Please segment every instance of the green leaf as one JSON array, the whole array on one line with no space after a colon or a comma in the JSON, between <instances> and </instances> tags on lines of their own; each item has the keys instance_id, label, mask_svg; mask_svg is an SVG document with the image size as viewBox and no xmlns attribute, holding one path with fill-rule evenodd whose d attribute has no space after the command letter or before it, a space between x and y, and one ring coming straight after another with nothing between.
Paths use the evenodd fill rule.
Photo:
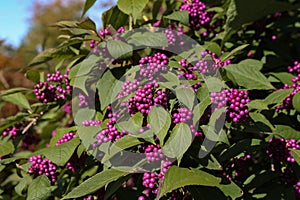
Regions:
<instances>
[{"instance_id":1,"label":"green leaf","mask_svg":"<svg viewBox=\"0 0 300 200\"><path fill-rule=\"evenodd\" d=\"M238 63L240 64L233 64L223 67L230 76L233 82L237 83L239 85L244 87L248 89L254 89L263 90L274 89L274 87L270 84L268 80L257 68L249 67L244 63L242 64Z\"/></svg>"},{"instance_id":2,"label":"green leaf","mask_svg":"<svg viewBox=\"0 0 300 200\"><path fill-rule=\"evenodd\" d=\"M300 150L292 150L292 155L294 159L295 159L299 166L300 164Z\"/></svg>"},{"instance_id":3,"label":"green leaf","mask_svg":"<svg viewBox=\"0 0 300 200\"><path fill-rule=\"evenodd\" d=\"M299 8L299 4L295 5L293 5L290 3L271 0L266 0L262 1L258 0L246 1L237 0L234 0L230 1L229 7L226 14L227 18L225 26L225 40L227 40L230 36L231 35L237 31L245 24L256 21L257 20L270 14L272 14L276 12L281 12L295 9Z\"/></svg>"},{"instance_id":4,"label":"green leaf","mask_svg":"<svg viewBox=\"0 0 300 200\"><path fill-rule=\"evenodd\" d=\"M31 60L31 61L26 67L24 70L25 70L30 67L33 66L41 64L46 62L50 60L54 57L54 54L57 50L53 48L50 48L40 53L35 57Z\"/></svg>"},{"instance_id":5,"label":"green leaf","mask_svg":"<svg viewBox=\"0 0 300 200\"><path fill-rule=\"evenodd\" d=\"M9 141L3 144L0 144L0 156L3 156L11 154L14 152L15 148L12 142L13 141Z\"/></svg>"},{"instance_id":6,"label":"green leaf","mask_svg":"<svg viewBox=\"0 0 300 200\"><path fill-rule=\"evenodd\" d=\"M44 200L48 199L51 195L51 185L49 180L46 175L43 175L36 177L29 186L28 189L28 193L27 200Z\"/></svg>"},{"instance_id":7,"label":"green leaf","mask_svg":"<svg viewBox=\"0 0 300 200\"><path fill-rule=\"evenodd\" d=\"M78 64L72 67L69 74L69 78L72 79L78 77L80 77L84 75L89 74L91 70L95 67L97 63L100 59L100 57L94 54L91 54L81 62Z\"/></svg>"},{"instance_id":8,"label":"green leaf","mask_svg":"<svg viewBox=\"0 0 300 200\"><path fill-rule=\"evenodd\" d=\"M29 184L30 184L32 180L31 176L27 175L23 177L20 181L15 187L15 190L17 194L21 196L26 196L23 193L27 188Z\"/></svg>"},{"instance_id":9,"label":"green leaf","mask_svg":"<svg viewBox=\"0 0 300 200\"><path fill-rule=\"evenodd\" d=\"M92 120L94 118L96 110L95 109L91 109L87 107L83 108L80 108L77 113L73 113L75 123L78 125L82 125L82 122L86 120Z\"/></svg>"},{"instance_id":10,"label":"green leaf","mask_svg":"<svg viewBox=\"0 0 300 200\"><path fill-rule=\"evenodd\" d=\"M300 92L297 92L293 97L293 98L292 102L295 109L300 113Z\"/></svg>"},{"instance_id":11,"label":"green leaf","mask_svg":"<svg viewBox=\"0 0 300 200\"><path fill-rule=\"evenodd\" d=\"M152 129L159 139L161 145L164 145L164 140L167 134L171 124L171 117L169 113L163 107L153 106L149 113L147 120L151 127L151 128Z\"/></svg>"},{"instance_id":12,"label":"green leaf","mask_svg":"<svg viewBox=\"0 0 300 200\"><path fill-rule=\"evenodd\" d=\"M97 0L86 0L85 3L83 11L81 17L82 18L86 13L94 4L96 1Z\"/></svg>"},{"instance_id":13,"label":"green leaf","mask_svg":"<svg viewBox=\"0 0 300 200\"><path fill-rule=\"evenodd\" d=\"M247 104L247 105L249 109L250 110L254 109L261 110L266 110L270 109L268 107L268 105L264 100L260 99L254 99L256 100L252 100L248 103Z\"/></svg>"},{"instance_id":14,"label":"green leaf","mask_svg":"<svg viewBox=\"0 0 300 200\"><path fill-rule=\"evenodd\" d=\"M142 32L137 32L130 36L128 42L130 44L132 44L136 46L149 47L164 47L168 46L168 41L165 34L164 33L154 32L148 32L140 33Z\"/></svg>"},{"instance_id":15,"label":"green leaf","mask_svg":"<svg viewBox=\"0 0 300 200\"><path fill-rule=\"evenodd\" d=\"M190 128L187 124L183 123L178 123L173 129L170 137L162 148L163 153L167 156L173 158L179 158L183 156L183 155L187 150L190 146L192 142L192 134Z\"/></svg>"},{"instance_id":16,"label":"green leaf","mask_svg":"<svg viewBox=\"0 0 300 200\"><path fill-rule=\"evenodd\" d=\"M85 20L79 23L77 23L78 27L85 29L90 30L97 32L96 25L94 21L92 21L88 16Z\"/></svg>"},{"instance_id":17,"label":"green leaf","mask_svg":"<svg viewBox=\"0 0 300 200\"><path fill-rule=\"evenodd\" d=\"M127 15L120 11L118 7L116 6L114 6L102 14L102 19L103 27L108 27L106 26L110 25L116 29L124 25L124 24L128 24L128 15Z\"/></svg>"},{"instance_id":18,"label":"green leaf","mask_svg":"<svg viewBox=\"0 0 300 200\"><path fill-rule=\"evenodd\" d=\"M133 18L135 23L137 18L140 16L143 10L147 4L148 2L148 0L118 0L117 5L119 9L123 12L128 15L131 15Z\"/></svg>"},{"instance_id":19,"label":"green leaf","mask_svg":"<svg viewBox=\"0 0 300 200\"><path fill-rule=\"evenodd\" d=\"M221 179L214 176L206 172L196 169L191 169L182 168L175 166L171 166L167 171L161 188L159 191L159 198L172 191L178 188L190 185L215 186L218 186Z\"/></svg>"},{"instance_id":20,"label":"green leaf","mask_svg":"<svg viewBox=\"0 0 300 200\"><path fill-rule=\"evenodd\" d=\"M30 91L30 89L26 88L18 87L16 87L11 89L5 90L0 92L0 97L11 94L22 92Z\"/></svg>"},{"instance_id":21,"label":"green leaf","mask_svg":"<svg viewBox=\"0 0 300 200\"><path fill-rule=\"evenodd\" d=\"M222 55L221 54L222 49L221 48L217 43L213 42L205 42L203 46L205 49L214 53L218 56Z\"/></svg>"},{"instance_id":22,"label":"green leaf","mask_svg":"<svg viewBox=\"0 0 300 200\"><path fill-rule=\"evenodd\" d=\"M218 185L217 187L227 196L231 197L233 199L237 199L237 198L242 196L243 194L243 193L242 189L233 182L229 182L231 183L226 185L222 184Z\"/></svg>"},{"instance_id":23,"label":"green leaf","mask_svg":"<svg viewBox=\"0 0 300 200\"><path fill-rule=\"evenodd\" d=\"M224 107L213 112L209 120L209 121L208 125L202 125L201 128L202 128L204 133L206 137L207 138L212 141L219 141L220 137L220 133L222 129L220 131L220 125L224 125L225 118L225 114L226 108ZM220 120L222 121L219 121Z\"/></svg>"},{"instance_id":24,"label":"green leaf","mask_svg":"<svg viewBox=\"0 0 300 200\"><path fill-rule=\"evenodd\" d=\"M116 123L116 126L120 131L125 130L133 134L137 134L140 133L140 128L141 130L142 126L135 123L132 118L131 118L126 121L121 121Z\"/></svg>"},{"instance_id":25,"label":"green leaf","mask_svg":"<svg viewBox=\"0 0 300 200\"><path fill-rule=\"evenodd\" d=\"M133 147L137 145L144 143L140 141L137 137L133 136L126 135L118 140L109 148L109 152L108 153L104 155L103 160L102 158L101 162L104 163L114 156L115 155L123 150L124 150L128 148Z\"/></svg>"},{"instance_id":26,"label":"green leaf","mask_svg":"<svg viewBox=\"0 0 300 200\"><path fill-rule=\"evenodd\" d=\"M104 186L130 173L127 172L121 171L120 171L113 169L109 169L101 172L88 179L75 188L62 199L65 199L76 198L84 196L95 192Z\"/></svg>"},{"instance_id":27,"label":"green leaf","mask_svg":"<svg viewBox=\"0 0 300 200\"><path fill-rule=\"evenodd\" d=\"M118 84L119 80L114 76L111 70L106 71L104 74L98 82L97 85L98 92L100 100L101 108L101 110L103 110L112 102L116 99L117 92L113 91L112 87L113 88L115 88L115 85ZM113 97L113 93L115 94Z\"/></svg>"},{"instance_id":28,"label":"green leaf","mask_svg":"<svg viewBox=\"0 0 300 200\"><path fill-rule=\"evenodd\" d=\"M26 79L27 78L35 83L39 83L40 81L40 73L38 71L34 70L29 70L28 72L27 70L25 77L26 75Z\"/></svg>"},{"instance_id":29,"label":"green leaf","mask_svg":"<svg viewBox=\"0 0 300 200\"><path fill-rule=\"evenodd\" d=\"M254 122L261 122L268 126L271 130L275 130L274 126L273 126L270 122L263 114L255 112L250 112L249 114L251 118L252 118Z\"/></svg>"},{"instance_id":30,"label":"green leaf","mask_svg":"<svg viewBox=\"0 0 300 200\"><path fill-rule=\"evenodd\" d=\"M287 89L285 90L278 90L272 93L265 98L264 101L266 103L269 105L274 104L278 104L282 103L285 98L291 93L293 89Z\"/></svg>"},{"instance_id":31,"label":"green leaf","mask_svg":"<svg viewBox=\"0 0 300 200\"><path fill-rule=\"evenodd\" d=\"M154 2L152 12L152 17L153 19L157 19L157 17L160 12L161 8L163 5L163 0L157 0L155 1Z\"/></svg>"},{"instance_id":32,"label":"green leaf","mask_svg":"<svg viewBox=\"0 0 300 200\"><path fill-rule=\"evenodd\" d=\"M75 151L75 150L80 143L80 141L78 138L74 138L69 141L58 145L58 146L46 148L43 152L44 155L54 163L60 166L64 166L68 161L71 157Z\"/></svg>"},{"instance_id":33,"label":"green leaf","mask_svg":"<svg viewBox=\"0 0 300 200\"><path fill-rule=\"evenodd\" d=\"M285 139L292 139L299 140L300 138L300 133L299 131L292 128L292 127L285 125L275 125L276 131L275 129L274 133L279 135Z\"/></svg>"},{"instance_id":34,"label":"green leaf","mask_svg":"<svg viewBox=\"0 0 300 200\"><path fill-rule=\"evenodd\" d=\"M133 47L130 45L120 40L111 40L107 41L107 48L111 56L116 59L120 59L128 57L131 57L133 52Z\"/></svg>"},{"instance_id":35,"label":"green leaf","mask_svg":"<svg viewBox=\"0 0 300 200\"><path fill-rule=\"evenodd\" d=\"M178 98L179 102L180 102L186 106L189 110L192 110L195 104L195 99L196 101L195 94L192 90L193 89L188 88L178 87L175 89L176 97Z\"/></svg>"},{"instance_id":36,"label":"green leaf","mask_svg":"<svg viewBox=\"0 0 300 200\"><path fill-rule=\"evenodd\" d=\"M205 82L210 93L211 92L220 92L225 86L225 85L219 78L211 77L207 77L209 78L205 79Z\"/></svg>"},{"instance_id":37,"label":"green leaf","mask_svg":"<svg viewBox=\"0 0 300 200\"><path fill-rule=\"evenodd\" d=\"M0 97L5 101L10 102L14 104L27 109L31 109L30 105L26 97L21 93L13 93L15 94L11 94Z\"/></svg>"},{"instance_id":38,"label":"green leaf","mask_svg":"<svg viewBox=\"0 0 300 200\"><path fill-rule=\"evenodd\" d=\"M169 15L163 17L165 18L181 22L183 24L188 26L190 25L189 22L189 16L188 11L176 11L172 13Z\"/></svg>"},{"instance_id":39,"label":"green leaf","mask_svg":"<svg viewBox=\"0 0 300 200\"><path fill-rule=\"evenodd\" d=\"M204 112L206 109L210 104L210 99L208 95L205 99L195 106L194 110L193 111L193 124L195 125L200 119L204 113Z\"/></svg>"},{"instance_id":40,"label":"green leaf","mask_svg":"<svg viewBox=\"0 0 300 200\"><path fill-rule=\"evenodd\" d=\"M292 78L296 77L290 73L286 72L279 72L273 73L273 72L269 74L275 77L280 80L283 84L287 84L291 85L293 84L292 79Z\"/></svg>"},{"instance_id":41,"label":"green leaf","mask_svg":"<svg viewBox=\"0 0 300 200\"><path fill-rule=\"evenodd\" d=\"M243 45L242 45L238 47L237 47L231 51L231 52L221 59L221 61L225 61L232 58L234 56L240 53L241 53L242 50L248 46L249 46L249 44L245 44Z\"/></svg>"}]
</instances>

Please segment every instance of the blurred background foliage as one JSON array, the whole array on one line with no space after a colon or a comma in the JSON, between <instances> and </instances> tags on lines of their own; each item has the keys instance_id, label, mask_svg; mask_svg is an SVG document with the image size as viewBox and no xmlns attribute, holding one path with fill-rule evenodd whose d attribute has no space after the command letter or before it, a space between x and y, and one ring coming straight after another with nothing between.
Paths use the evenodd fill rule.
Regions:
<instances>
[{"instance_id":1,"label":"blurred background foliage","mask_svg":"<svg viewBox=\"0 0 300 200\"><path fill-rule=\"evenodd\" d=\"M31 16L28 20L29 25L29 29L27 33L24 37L19 46L15 47L7 43L4 39L0 38L0 91L7 89L18 87L32 87L33 83L25 77L21 70L26 67L31 60L40 52L46 49L58 46L61 42L57 37L62 33L58 31L57 27L53 27L52 25L60 21L69 20L79 20L81 16L83 6L85 2L84 0L48 0L50 1L33 0L30 8ZM3 118L14 115L18 110L17 106L9 103L7 104L0 104L0 118ZM112 0L101 0L98 5L100 10L110 7L115 2ZM51 61L49 65L43 65L39 66L39 69L48 71L51 70ZM101 16L101 11L95 15Z\"/></svg>"}]
</instances>

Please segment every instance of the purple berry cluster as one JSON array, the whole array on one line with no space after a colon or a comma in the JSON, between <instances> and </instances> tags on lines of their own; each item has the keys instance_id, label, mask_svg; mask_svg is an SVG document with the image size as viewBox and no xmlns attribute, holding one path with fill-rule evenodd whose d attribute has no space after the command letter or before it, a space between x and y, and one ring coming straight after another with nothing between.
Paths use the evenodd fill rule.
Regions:
<instances>
[{"instance_id":1,"label":"purple berry cluster","mask_svg":"<svg viewBox=\"0 0 300 200\"><path fill-rule=\"evenodd\" d=\"M161 148L159 144L153 145L155 144L149 144L151 145L147 145L145 148L146 159L151 162L153 162L161 160L163 157L164 159L164 155Z\"/></svg>"},{"instance_id":2,"label":"purple berry cluster","mask_svg":"<svg viewBox=\"0 0 300 200\"><path fill-rule=\"evenodd\" d=\"M29 162L32 163L31 167L29 168L28 173L31 173L37 176L44 174L50 179L53 183L56 182L57 176L56 172L57 166L50 160L46 158L44 159L43 160L42 155L37 155L39 156L33 156L29 158Z\"/></svg>"},{"instance_id":3,"label":"purple berry cluster","mask_svg":"<svg viewBox=\"0 0 300 200\"><path fill-rule=\"evenodd\" d=\"M178 68L178 70L180 73L178 76L178 78L184 77L185 79L196 80L197 80L198 76L194 74L194 71L198 70L192 65L193 64L188 63L186 59L183 59L178 62L183 68L182 70L182 68Z\"/></svg>"},{"instance_id":4,"label":"purple berry cluster","mask_svg":"<svg viewBox=\"0 0 300 200\"><path fill-rule=\"evenodd\" d=\"M60 71L55 72L57 73L47 75L47 81L45 82L41 82L39 83L34 86L34 93L37 99L43 103L53 102L59 100L65 100L68 94L69 96L71 92L71 88L68 77L69 69L66 74L62 75Z\"/></svg>"},{"instance_id":5,"label":"purple berry cluster","mask_svg":"<svg viewBox=\"0 0 300 200\"><path fill-rule=\"evenodd\" d=\"M249 173L249 168L248 170L249 163L252 159L251 160L251 155L248 154L239 158L235 158L229 161L224 168L223 176L225 176L228 180L232 181L237 182L244 178L246 178Z\"/></svg>"},{"instance_id":6,"label":"purple berry cluster","mask_svg":"<svg viewBox=\"0 0 300 200\"><path fill-rule=\"evenodd\" d=\"M102 122L99 120L84 120L82 123L83 126L97 126L101 125Z\"/></svg>"},{"instance_id":7,"label":"purple berry cluster","mask_svg":"<svg viewBox=\"0 0 300 200\"><path fill-rule=\"evenodd\" d=\"M125 30L124 26L122 26L118 28L117 32L120 33L124 33L125 31Z\"/></svg>"},{"instance_id":8,"label":"purple berry cluster","mask_svg":"<svg viewBox=\"0 0 300 200\"><path fill-rule=\"evenodd\" d=\"M154 194L157 194L158 190L158 179L159 181L158 175L154 172L145 172L143 175L143 181L142 183L145 188L146 186L146 189L150 191Z\"/></svg>"},{"instance_id":9,"label":"purple berry cluster","mask_svg":"<svg viewBox=\"0 0 300 200\"><path fill-rule=\"evenodd\" d=\"M88 101L86 100L86 96L81 93L80 93L78 97L79 97L79 102L78 106L81 107L87 107L88 105Z\"/></svg>"},{"instance_id":10,"label":"purple berry cluster","mask_svg":"<svg viewBox=\"0 0 300 200\"><path fill-rule=\"evenodd\" d=\"M269 157L275 160L283 162L287 162L294 163L295 161L295 160L292 155L291 150L299 150L300 148L300 140L296 140L292 139L285 140L282 138L272 138L269 140L269 144L266 151Z\"/></svg>"},{"instance_id":11,"label":"purple berry cluster","mask_svg":"<svg viewBox=\"0 0 300 200\"><path fill-rule=\"evenodd\" d=\"M291 111L289 110L293 109L293 99L294 95L300 91L300 63L297 61L295 61L293 67L289 66L288 69L290 73L296 72L297 76L291 80L293 84L292 85L286 84L284 84L283 88L282 88L278 90L293 89L293 90L283 101L280 105L276 107L275 111L278 112L283 109L287 111Z\"/></svg>"},{"instance_id":12,"label":"purple berry cluster","mask_svg":"<svg viewBox=\"0 0 300 200\"><path fill-rule=\"evenodd\" d=\"M179 108L177 112L173 113L173 123L177 124L181 122L183 123L186 122L190 121L192 118L193 113L187 108Z\"/></svg>"},{"instance_id":13,"label":"purple berry cluster","mask_svg":"<svg viewBox=\"0 0 300 200\"><path fill-rule=\"evenodd\" d=\"M179 25L177 28L174 24L170 24L163 32L166 36L168 41L168 47L171 46L182 46L184 45L184 41L182 39L182 35L184 34L183 30L183 26Z\"/></svg>"},{"instance_id":14,"label":"purple berry cluster","mask_svg":"<svg viewBox=\"0 0 300 200\"><path fill-rule=\"evenodd\" d=\"M61 137L63 138L61 138L56 142L56 146L57 146L63 143L67 142L76 137L76 134L72 132L68 132L70 133L66 133Z\"/></svg>"},{"instance_id":15,"label":"purple berry cluster","mask_svg":"<svg viewBox=\"0 0 300 200\"><path fill-rule=\"evenodd\" d=\"M152 82L147 84L143 87L139 87L136 92L134 97L133 97L128 101L123 103L122 105L127 107L128 108L128 112L133 115L134 114L140 111L140 112L144 114L148 114L150 111L153 105L161 105L164 107L168 106L167 105L167 97L166 93L161 90L155 90L159 87L159 83Z\"/></svg>"},{"instance_id":16,"label":"purple berry cluster","mask_svg":"<svg viewBox=\"0 0 300 200\"><path fill-rule=\"evenodd\" d=\"M127 96L133 92L139 87L140 83L138 80L134 79L133 81L125 81L122 87L122 89L119 93L118 95L118 99L120 99Z\"/></svg>"},{"instance_id":17,"label":"purple berry cluster","mask_svg":"<svg viewBox=\"0 0 300 200\"><path fill-rule=\"evenodd\" d=\"M95 40L91 40L89 46L92 50L95 46L95 42L97 42Z\"/></svg>"},{"instance_id":18,"label":"purple berry cluster","mask_svg":"<svg viewBox=\"0 0 300 200\"><path fill-rule=\"evenodd\" d=\"M300 74L300 63L297 61L295 61L294 64L294 66L288 66L288 71L291 73L296 72L294 73Z\"/></svg>"},{"instance_id":19,"label":"purple berry cluster","mask_svg":"<svg viewBox=\"0 0 300 200\"><path fill-rule=\"evenodd\" d=\"M13 127L9 127L4 130L2 134L4 137L10 136L12 140L13 139L14 139L20 134L20 130L15 126L11 126Z\"/></svg>"},{"instance_id":20,"label":"purple berry cluster","mask_svg":"<svg viewBox=\"0 0 300 200\"><path fill-rule=\"evenodd\" d=\"M229 121L235 122L239 122L247 118L248 116L248 108L246 104L250 102L250 100L248 96L248 92L243 90L235 89L226 89L220 92L212 92L211 95L210 99L213 104L214 108L214 110L216 110L227 105L228 105L228 107L226 111L226 119Z\"/></svg>"},{"instance_id":21,"label":"purple berry cluster","mask_svg":"<svg viewBox=\"0 0 300 200\"><path fill-rule=\"evenodd\" d=\"M164 180L164 176L167 171L172 164L173 166L173 163L171 161L165 160L163 161L162 162L160 172L145 172L143 175L143 180L142 185L146 188L144 192L147 197L148 195L148 198L151 193L153 194L157 194L158 192L158 187L161 181L162 182ZM139 198L143 199L144 195Z\"/></svg>"},{"instance_id":22,"label":"purple berry cluster","mask_svg":"<svg viewBox=\"0 0 300 200\"><path fill-rule=\"evenodd\" d=\"M93 146L94 148L103 143L105 143L109 141L113 142L119 139L125 135L127 133L126 130L124 130L120 132L117 129L114 125L115 125L117 119L115 118L117 117L112 117L107 123L107 128L99 132L96 136L96 138L97 142L93 144Z\"/></svg>"},{"instance_id":23,"label":"purple berry cluster","mask_svg":"<svg viewBox=\"0 0 300 200\"><path fill-rule=\"evenodd\" d=\"M181 11L186 10L188 11L189 17L189 21L192 27L196 29L211 21L211 20L208 14L205 10L206 10L206 5L202 2L198 0L184 0L184 2L181 6L180 9Z\"/></svg>"},{"instance_id":24,"label":"purple berry cluster","mask_svg":"<svg viewBox=\"0 0 300 200\"><path fill-rule=\"evenodd\" d=\"M154 54L154 56L146 56L141 58L139 62L140 68L140 72L139 72L141 76L148 79L148 80L152 80L155 73L162 72L166 71L167 70L168 58L166 55L158 52L159 53Z\"/></svg>"},{"instance_id":25,"label":"purple berry cluster","mask_svg":"<svg viewBox=\"0 0 300 200\"><path fill-rule=\"evenodd\" d=\"M100 30L99 33L100 37L105 38L106 36L110 36L111 34L109 30L105 29L104 30Z\"/></svg>"}]
</instances>

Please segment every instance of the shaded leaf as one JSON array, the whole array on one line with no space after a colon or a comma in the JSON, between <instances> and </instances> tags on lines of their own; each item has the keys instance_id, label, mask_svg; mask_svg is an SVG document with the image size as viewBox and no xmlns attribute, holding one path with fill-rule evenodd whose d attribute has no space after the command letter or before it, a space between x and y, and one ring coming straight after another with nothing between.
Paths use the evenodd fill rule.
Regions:
<instances>
[{"instance_id":1,"label":"shaded leaf","mask_svg":"<svg viewBox=\"0 0 300 200\"><path fill-rule=\"evenodd\" d=\"M168 46L168 41L165 34L164 33L154 32L144 32L146 33L137 32L130 36L129 40L128 38L128 43L132 44L136 46L149 47L164 47Z\"/></svg>"},{"instance_id":2,"label":"shaded leaf","mask_svg":"<svg viewBox=\"0 0 300 200\"><path fill-rule=\"evenodd\" d=\"M118 40L110 40L108 41L107 42L107 48L111 56L116 59L120 59L132 56L133 51L133 47L122 41Z\"/></svg>"},{"instance_id":3,"label":"shaded leaf","mask_svg":"<svg viewBox=\"0 0 300 200\"><path fill-rule=\"evenodd\" d=\"M293 97L293 98L292 102L295 109L300 113L300 92L297 92Z\"/></svg>"},{"instance_id":4,"label":"shaded leaf","mask_svg":"<svg viewBox=\"0 0 300 200\"><path fill-rule=\"evenodd\" d=\"M119 9L123 12L128 15L132 15L133 19L135 24L136 19L140 16L143 9L144 9L148 2L148 0L118 0L117 5Z\"/></svg>"},{"instance_id":5,"label":"shaded leaf","mask_svg":"<svg viewBox=\"0 0 300 200\"><path fill-rule=\"evenodd\" d=\"M58 146L46 148L43 152L44 155L54 163L60 166L64 166L68 161L71 157L75 151L75 150L80 143L80 141L78 138L74 138L69 141L58 145Z\"/></svg>"},{"instance_id":6,"label":"shaded leaf","mask_svg":"<svg viewBox=\"0 0 300 200\"><path fill-rule=\"evenodd\" d=\"M121 177L125 176L125 175L129 174L128 172L120 171L113 169L109 169L101 172L88 179L75 188L62 199L65 199L76 198L84 196L95 192L107 184L112 182L116 180Z\"/></svg>"},{"instance_id":7,"label":"shaded leaf","mask_svg":"<svg viewBox=\"0 0 300 200\"><path fill-rule=\"evenodd\" d=\"M161 145L162 145L164 144L164 140L167 134L171 124L171 117L169 113L162 107L161 107L156 106L152 107L148 115L148 116L147 120L151 127L151 131L152 129L159 139Z\"/></svg>"},{"instance_id":8,"label":"shaded leaf","mask_svg":"<svg viewBox=\"0 0 300 200\"><path fill-rule=\"evenodd\" d=\"M192 142L192 134L190 128L187 124L183 123L178 123L173 129L170 137L162 148L163 153L167 156L173 158L179 158L183 156L183 155L187 150L190 146Z\"/></svg>"},{"instance_id":9,"label":"shaded leaf","mask_svg":"<svg viewBox=\"0 0 300 200\"><path fill-rule=\"evenodd\" d=\"M51 195L51 185L49 180L45 175L41 175L41 176L36 177L29 186L28 189L28 191L27 200L44 200L48 199Z\"/></svg>"},{"instance_id":10,"label":"shaded leaf","mask_svg":"<svg viewBox=\"0 0 300 200\"><path fill-rule=\"evenodd\" d=\"M184 11L186 10L182 11L176 11L170 14L171 15L164 16L164 18L165 18L181 22L183 24L188 26L190 25L189 22L189 18L188 11Z\"/></svg>"},{"instance_id":11,"label":"shaded leaf","mask_svg":"<svg viewBox=\"0 0 300 200\"><path fill-rule=\"evenodd\" d=\"M223 67L230 76L233 82L237 83L239 85L244 87L248 89L254 89L263 90L274 89L274 88L270 83L266 77L256 68L250 67L244 64L232 64L227 66Z\"/></svg>"},{"instance_id":12,"label":"shaded leaf","mask_svg":"<svg viewBox=\"0 0 300 200\"><path fill-rule=\"evenodd\" d=\"M196 169L191 169L182 168L175 166L171 166L167 171L161 188L159 191L159 197L161 197L169 192L170 192L178 188L190 185L194 185L213 186L217 186L221 180L221 179L214 176L206 172Z\"/></svg>"}]
</instances>

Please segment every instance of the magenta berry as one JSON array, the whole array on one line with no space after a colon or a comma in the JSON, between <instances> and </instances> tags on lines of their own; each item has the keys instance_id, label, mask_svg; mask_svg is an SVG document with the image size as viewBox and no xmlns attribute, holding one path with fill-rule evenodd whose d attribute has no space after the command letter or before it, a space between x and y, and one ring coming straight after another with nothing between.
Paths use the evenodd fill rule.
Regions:
<instances>
[{"instance_id":1,"label":"magenta berry","mask_svg":"<svg viewBox=\"0 0 300 200\"><path fill-rule=\"evenodd\" d=\"M102 122L99 120L84 120L82 123L83 126L97 126L101 125Z\"/></svg>"},{"instance_id":2,"label":"magenta berry","mask_svg":"<svg viewBox=\"0 0 300 200\"><path fill-rule=\"evenodd\" d=\"M20 134L20 130L15 126L11 126L13 127L9 127L5 129L2 133L3 136L5 137L10 136L12 140L13 139L14 139Z\"/></svg>"},{"instance_id":3,"label":"magenta berry","mask_svg":"<svg viewBox=\"0 0 300 200\"><path fill-rule=\"evenodd\" d=\"M76 137L76 134L71 132L64 134L61 139L58 140L56 144L56 146L57 146L63 143L67 142Z\"/></svg>"},{"instance_id":4,"label":"magenta berry","mask_svg":"<svg viewBox=\"0 0 300 200\"><path fill-rule=\"evenodd\" d=\"M144 114L148 114L150 111L153 105L161 105L164 107L168 106L167 105L167 97L166 93L161 90L156 90L159 86L157 83L153 82L147 84L143 87L139 87L136 91L135 96L130 99L122 104L123 106L127 107L129 113L133 115L137 112L140 112Z\"/></svg>"},{"instance_id":5,"label":"magenta berry","mask_svg":"<svg viewBox=\"0 0 300 200\"><path fill-rule=\"evenodd\" d=\"M154 74L163 72L167 70L168 58L165 54L159 53L157 53L153 56L148 56L141 58L139 62L140 68L140 72L139 72L141 76L150 80L152 80L154 75Z\"/></svg>"},{"instance_id":6,"label":"magenta berry","mask_svg":"<svg viewBox=\"0 0 300 200\"><path fill-rule=\"evenodd\" d=\"M190 121L192 117L192 111L191 111L187 108L179 108L178 112L174 113L173 116L173 123L178 124L176 123L184 122L182 123Z\"/></svg>"},{"instance_id":7,"label":"magenta berry","mask_svg":"<svg viewBox=\"0 0 300 200\"><path fill-rule=\"evenodd\" d=\"M160 159L164 158L164 156L162 152L162 150L159 144L153 145L155 144L151 144L147 146L146 147L145 149L146 159L151 162L162 160Z\"/></svg>"},{"instance_id":8,"label":"magenta berry","mask_svg":"<svg viewBox=\"0 0 300 200\"><path fill-rule=\"evenodd\" d=\"M87 107L88 105L88 101L86 100L86 96L81 93L80 93L78 97L79 97L79 102L78 106L81 107Z\"/></svg>"},{"instance_id":9,"label":"magenta berry","mask_svg":"<svg viewBox=\"0 0 300 200\"><path fill-rule=\"evenodd\" d=\"M34 86L34 93L37 99L43 103L53 102L59 100L64 100L68 97L67 96L71 94L71 88L68 77L69 69L66 74L62 75L60 71L55 72L57 73L47 75L47 81L45 82L41 82L39 83Z\"/></svg>"},{"instance_id":10,"label":"magenta berry","mask_svg":"<svg viewBox=\"0 0 300 200\"><path fill-rule=\"evenodd\" d=\"M131 93L135 91L136 91L136 90L140 84L140 82L136 80L132 80L134 81L128 81L124 82L123 87L122 85L122 90L120 91L118 95L118 99L120 99L127 96Z\"/></svg>"},{"instance_id":11,"label":"magenta berry","mask_svg":"<svg viewBox=\"0 0 300 200\"><path fill-rule=\"evenodd\" d=\"M226 111L226 119L229 121L235 122L239 122L247 118L248 116L248 108L246 104L250 102L250 100L248 96L248 92L243 90L233 89L226 89L220 92L212 92L211 95L211 101L213 104L213 109L216 110L227 105L228 105L228 107Z\"/></svg>"},{"instance_id":12,"label":"magenta berry","mask_svg":"<svg viewBox=\"0 0 300 200\"><path fill-rule=\"evenodd\" d=\"M186 10L188 11L189 16L189 20L192 27L196 29L200 28L200 27L209 22L210 22L211 19L209 18L208 13L204 10L206 10L206 5L202 2L198 0L184 0L184 2L181 6L180 9L181 11Z\"/></svg>"},{"instance_id":13,"label":"magenta berry","mask_svg":"<svg viewBox=\"0 0 300 200\"><path fill-rule=\"evenodd\" d=\"M57 176L56 172L57 166L50 160L46 158L44 159L43 160L42 155L37 155L39 156L33 156L29 158L29 162L32 163L31 167L29 168L28 173L31 173L37 176L44 174L50 179L52 183L56 182Z\"/></svg>"}]
</instances>

